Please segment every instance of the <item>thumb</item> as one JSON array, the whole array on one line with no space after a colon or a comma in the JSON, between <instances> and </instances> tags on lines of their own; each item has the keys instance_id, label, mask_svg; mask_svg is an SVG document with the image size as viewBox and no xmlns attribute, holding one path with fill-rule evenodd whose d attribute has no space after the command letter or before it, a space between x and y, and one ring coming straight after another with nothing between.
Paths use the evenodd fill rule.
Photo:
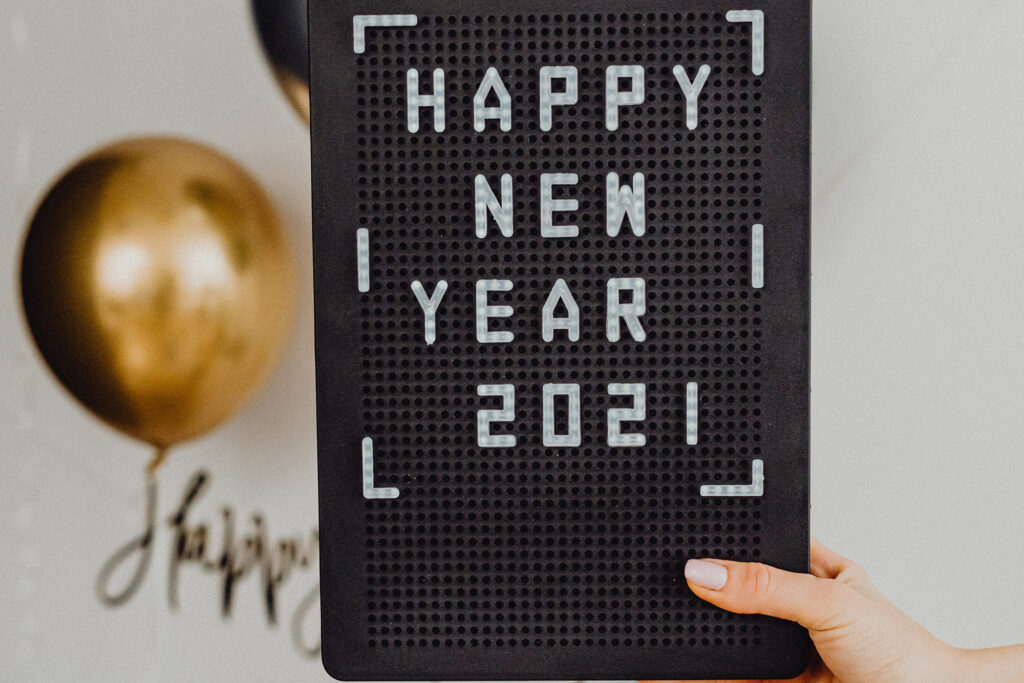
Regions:
<instances>
[{"instance_id":1,"label":"thumb","mask_svg":"<svg viewBox=\"0 0 1024 683\"><path fill-rule=\"evenodd\" d=\"M689 560L683 572L690 587L698 597L729 611L744 614L762 614L796 622L812 631L834 629L851 623L866 615L866 599L844 583L834 580L781 570L764 564L736 562L720 560Z\"/></svg>"}]
</instances>

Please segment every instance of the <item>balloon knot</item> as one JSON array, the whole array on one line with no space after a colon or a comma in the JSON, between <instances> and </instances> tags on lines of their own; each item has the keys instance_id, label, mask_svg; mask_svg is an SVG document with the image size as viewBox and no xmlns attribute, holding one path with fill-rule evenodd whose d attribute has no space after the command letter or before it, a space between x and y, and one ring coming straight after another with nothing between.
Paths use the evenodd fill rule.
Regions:
<instances>
[{"instance_id":1,"label":"balloon knot","mask_svg":"<svg viewBox=\"0 0 1024 683\"><path fill-rule=\"evenodd\" d=\"M166 457L168 450L167 446L157 446L155 454L147 466L146 471L147 478L152 478L155 474L156 470L161 466Z\"/></svg>"}]
</instances>

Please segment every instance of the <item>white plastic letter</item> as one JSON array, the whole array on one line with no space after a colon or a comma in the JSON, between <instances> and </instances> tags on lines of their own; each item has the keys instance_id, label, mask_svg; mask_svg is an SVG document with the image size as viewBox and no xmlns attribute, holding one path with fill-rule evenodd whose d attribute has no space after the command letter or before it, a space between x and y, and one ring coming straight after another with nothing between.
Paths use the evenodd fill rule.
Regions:
<instances>
[{"instance_id":1,"label":"white plastic letter","mask_svg":"<svg viewBox=\"0 0 1024 683\"><path fill-rule=\"evenodd\" d=\"M475 200L476 234L478 238L485 238L487 234L487 215L489 211L494 218L502 234L506 237L513 237L513 180L511 175L506 174L501 177L501 190L502 200L498 201L485 176L477 175L475 179Z\"/></svg>"},{"instance_id":2,"label":"white plastic letter","mask_svg":"<svg viewBox=\"0 0 1024 683\"><path fill-rule=\"evenodd\" d=\"M673 68L673 73L684 95L687 104L686 111L686 122L688 130L694 130L698 127L699 105L699 97L707 81L711 71L711 67L705 64L700 67L694 80L691 82L684 67L677 65Z\"/></svg>"},{"instance_id":3,"label":"white plastic letter","mask_svg":"<svg viewBox=\"0 0 1024 683\"><path fill-rule=\"evenodd\" d=\"M513 316L513 309L509 306L492 306L487 303L488 292L495 291L512 291L513 283L508 280L481 280L476 283L476 324L477 338L480 343L504 343L513 341L514 337L512 331L492 331L488 329L488 319L493 318L507 318Z\"/></svg>"},{"instance_id":4,"label":"white plastic letter","mask_svg":"<svg viewBox=\"0 0 1024 683\"><path fill-rule=\"evenodd\" d=\"M558 279L545 303L542 313L542 335L545 342L552 342L554 338L554 331L558 329L567 330L570 342L577 342L580 337L580 315L579 308L573 297L567 283L562 279ZM559 300L567 307L567 318L554 318L554 312Z\"/></svg>"},{"instance_id":5,"label":"white plastic letter","mask_svg":"<svg viewBox=\"0 0 1024 683\"><path fill-rule=\"evenodd\" d=\"M579 384L544 384L543 389L543 442L546 447L578 447L581 443L581 411L580 388ZM568 413L568 429L566 434L556 434L554 401L556 396L567 396L569 400Z\"/></svg>"},{"instance_id":6,"label":"white plastic letter","mask_svg":"<svg viewBox=\"0 0 1024 683\"><path fill-rule=\"evenodd\" d=\"M607 289L607 337L609 341L616 342L620 340L620 319L625 320L627 328L635 341L642 342L646 340L646 335L639 318L646 313L645 281L640 278L613 278L608 280ZM632 302L627 304L620 301L620 293L624 290L632 290Z\"/></svg>"},{"instance_id":7,"label":"white plastic letter","mask_svg":"<svg viewBox=\"0 0 1024 683\"><path fill-rule=\"evenodd\" d=\"M418 281L414 281L411 286L412 290L424 313L425 321L425 343L431 346L436 340L436 312L448 287L448 283L444 280L439 280L432 295L428 298L422 284Z\"/></svg>"},{"instance_id":8,"label":"white plastic letter","mask_svg":"<svg viewBox=\"0 0 1024 683\"><path fill-rule=\"evenodd\" d=\"M443 132L445 128L445 96L444 92L445 84L444 71L439 68L433 71L433 94L429 95L421 94L419 90L419 73L417 69L409 69L407 73L407 92L408 130L414 133L419 131L420 124L419 109L424 106L433 108L434 127L436 132Z\"/></svg>"},{"instance_id":9,"label":"white plastic letter","mask_svg":"<svg viewBox=\"0 0 1024 683\"><path fill-rule=\"evenodd\" d=\"M517 440L514 434L505 434L495 435L490 433L490 423L495 422L510 422L514 420L515 385L482 385L477 388L478 397L496 396L502 398L502 406L500 410L482 409L478 411L477 418L478 445L482 448L510 448L516 446Z\"/></svg>"},{"instance_id":10,"label":"white plastic letter","mask_svg":"<svg viewBox=\"0 0 1024 683\"><path fill-rule=\"evenodd\" d=\"M619 396L632 396L634 400L633 408L629 409L619 408L610 408L608 412L607 435L608 446L613 447L623 446L628 447L646 446L646 435L638 433L632 433L622 434L621 427L621 421L642 421L646 419L646 384L621 384L613 383L608 386L608 395Z\"/></svg>"},{"instance_id":11,"label":"white plastic letter","mask_svg":"<svg viewBox=\"0 0 1024 683\"><path fill-rule=\"evenodd\" d=\"M545 66L540 68L540 80L539 93L540 105L539 109L540 127L542 131L551 131L553 123L552 106L570 106L578 103L578 72L575 66ZM565 79L565 91L561 93L552 93L552 83L553 79Z\"/></svg>"},{"instance_id":12,"label":"white plastic letter","mask_svg":"<svg viewBox=\"0 0 1024 683\"><path fill-rule=\"evenodd\" d=\"M618 65L606 67L606 128L612 132L619 129L619 108L623 106L643 104L645 97L645 80L644 67L639 65ZM623 91L619 90L619 78L630 79L630 89Z\"/></svg>"},{"instance_id":13,"label":"white plastic letter","mask_svg":"<svg viewBox=\"0 0 1024 683\"><path fill-rule=\"evenodd\" d=\"M543 238L555 238L578 237L579 229L577 225L553 225L553 213L558 212L577 211L579 204L576 199L553 199L553 185L568 185L573 186L578 183L578 175L574 173L560 173L550 174L546 173L541 175L541 193L540 212L541 234Z\"/></svg>"},{"instance_id":14,"label":"white plastic letter","mask_svg":"<svg viewBox=\"0 0 1024 683\"><path fill-rule=\"evenodd\" d=\"M607 234L613 237L618 236L625 216L628 215L633 232L636 236L644 236L646 229L645 178L642 173L634 173L632 188L625 186L620 187L620 181L617 173L609 173L606 182L607 194Z\"/></svg>"},{"instance_id":15,"label":"white plastic letter","mask_svg":"<svg viewBox=\"0 0 1024 683\"><path fill-rule=\"evenodd\" d=\"M478 132L483 132L485 128L486 119L498 119L501 130L507 132L511 130L512 105L511 98L496 68L490 67L487 71L474 97L473 106L474 129ZM498 97L499 107L486 107L487 96L492 90Z\"/></svg>"}]
</instances>

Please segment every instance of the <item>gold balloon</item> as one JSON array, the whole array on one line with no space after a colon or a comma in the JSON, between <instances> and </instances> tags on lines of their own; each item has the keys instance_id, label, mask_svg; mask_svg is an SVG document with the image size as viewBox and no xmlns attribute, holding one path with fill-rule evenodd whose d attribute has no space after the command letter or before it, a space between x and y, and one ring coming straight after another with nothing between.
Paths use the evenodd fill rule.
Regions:
<instances>
[{"instance_id":1,"label":"gold balloon","mask_svg":"<svg viewBox=\"0 0 1024 683\"><path fill-rule=\"evenodd\" d=\"M22 298L27 321L40 352L63 385L95 414L124 433L158 447L157 465L167 447L207 432L229 417L260 385L274 365L289 335L294 302L292 258L272 205L258 184L232 160L199 144L172 139L140 139L107 147L85 158L64 175L44 198L32 221L24 246L21 275Z\"/></svg>"}]
</instances>

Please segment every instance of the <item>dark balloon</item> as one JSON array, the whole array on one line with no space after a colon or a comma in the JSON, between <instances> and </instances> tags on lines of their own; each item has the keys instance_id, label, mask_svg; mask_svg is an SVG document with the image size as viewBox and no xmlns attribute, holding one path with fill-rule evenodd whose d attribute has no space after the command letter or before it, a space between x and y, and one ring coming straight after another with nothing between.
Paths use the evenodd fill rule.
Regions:
<instances>
[{"instance_id":1,"label":"dark balloon","mask_svg":"<svg viewBox=\"0 0 1024 683\"><path fill-rule=\"evenodd\" d=\"M274 71L275 76L296 111L309 123L309 78L307 0L252 0L252 9L255 22L264 51Z\"/></svg>"}]
</instances>

